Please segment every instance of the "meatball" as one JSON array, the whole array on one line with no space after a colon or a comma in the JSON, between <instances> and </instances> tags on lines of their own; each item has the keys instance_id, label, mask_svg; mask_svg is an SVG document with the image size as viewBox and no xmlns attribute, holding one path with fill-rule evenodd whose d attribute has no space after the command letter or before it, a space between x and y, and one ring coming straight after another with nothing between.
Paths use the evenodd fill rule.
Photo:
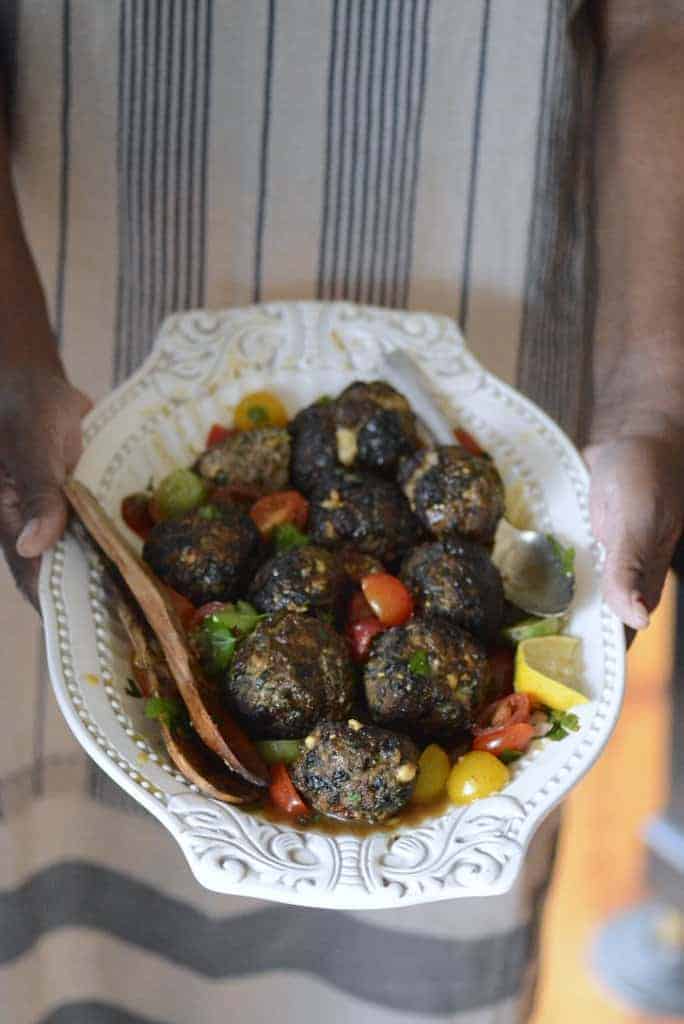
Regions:
<instances>
[{"instance_id":1,"label":"meatball","mask_svg":"<svg viewBox=\"0 0 684 1024\"><path fill-rule=\"evenodd\" d=\"M212 601L227 601L237 596L254 567L261 545L260 534L249 516L235 506L224 506L217 517L206 518L199 509L178 519L165 520L155 525L144 545L143 558L162 580L197 606Z\"/></svg>"},{"instance_id":2,"label":"meatball","mask_svg":"<svg viewBox=\"0 0 684 1024\"><path fill-rule=\"evenodd\" d=\"M399 556L420 537L422 531L404 496L395 484L378 478L349 474L335 474L312 498L308 522L309 534L314 541L323 545L350 543L362 552L390 561Z\"/></svg>"},{"instance_id":3,"label":"meatball","mask_svg":"<svg viewBox=\"0 0 684 1024\"><path fill-rule=\"evenodd\" d=\"M467 633L442 621L416 618L403 626L390 629L375 638L365 670L364 681L366 695L371 716L376 723L402 731L421 740L432 739L455 740L469 727L488 695L489 671L487 656L483 647Z\"/></svg>"},{"instance_id":4,"label":"meatball","mask_svg":"<svg viewBox=\"0 0 684 1024\"><path fill-rule=\"evenodd\" d=\"M295 738L304 736L323 718L343 718L350 714L354 693L354 674L347 645L343 639L322 621L287 611L270 616L258 624L254 631L240 644L234 658L228 681L228 692L233 708L241 718L250 735L255 738Z\"/></svg>"},{"instance_id":5,"label":"meatball","mask_svg":"<svg viewBox=\"0 0 684 1024\"><path fill-rule=\"evenodd\" d=\"M238 431L203 453L196 463L197 472L205 479L219 486L238 483L255 486L269 492L283 489L288 484L291 442L288 430L274 427L263 427L250 430Z\"/></svg>"},{"instance_id":6,"label":"meatball","mask_svg":"<svg viewBox=\"0 0 684 1024\"><path fill-rule=\"evenodd\" d=\"M427 528L436 536L454 531L484 544L492 543L498 523L504 512L504 488L498 472L490 458L473 455L460 446L442 446L421 451L402 460L399 472L399 480L413 510Z\"/></svg>"},{"instance_id":7,"label":"meatball","mask_svg":"<svg viewBox=\"0 0 684 1024\"><path fill-rule=\"evenodd\" d=\"M402 564L400 577L414 596L418 610L426 617L436 616L444 618L484 639L494 637L500 629L503 621L504 594L501 576L484 547L461 538L447 535L440 541L422 544L409 553Z\"/></svg>"},{"instance_id":8,"label":"meatball","mask_svg":"<svg viewBox=\"0 0 684 1024\"><path fill-rule=\"evenodd\" d=\"M308 496L319 486L321 481L337 464L337 452L334 403L319 401L299 412L289 426L292 439L291 478L294 486Z\"/></svg>"},{"instance_id":9,"label":"meatball","mask_svg":"<svg viewBox=\"0 0 684 1024\"><path fill-rule=\"evenodd\" d=\"M336 557L347 580L359 584L365 576L385 572L384 566L378 559L351 546L346 546L336 551Z\"/></svg>"},{"instance_id":10,"label":"meatball","mask_svg":"<svg viewBox=\"0 0 684 1024\"><path fill-rule=\"evenodd\" d=\"M347 722L322 721L305 740L306 749L292 767L292 778L296 787L316 811L332 817L371 823L381 822L393 816L409 801L414 788L419 752L411 739L352 719Z\"/></svg>"},{"instance_id":11,"label":"meatball","mask_svg":"<svg viewBox=\"0 0 684 1024\"><path fill-rule=\"evenodd\" d=\"M268 613L284 610L302 612L316 609L333 610L341 595L345 580L339 560L328 550L311 545L296 548L278 554L263 565L258 572L251 586L249 594L251 601L259 611Z\"/></svg>"},{"instance_id":12,"label":"meatball","mask_svg":"<svg viewBox=\"0 0 684 1024\"><path fill-rule=\"evenodd\" d=\"M335 404L337 458L345 466L361 465L367 468L385 474L394 472L400 457L413 451L419 446L415 417L407 400L387 383L379 381L369 383L355 382L342 392Z\"/></svg>"}]
</instances>

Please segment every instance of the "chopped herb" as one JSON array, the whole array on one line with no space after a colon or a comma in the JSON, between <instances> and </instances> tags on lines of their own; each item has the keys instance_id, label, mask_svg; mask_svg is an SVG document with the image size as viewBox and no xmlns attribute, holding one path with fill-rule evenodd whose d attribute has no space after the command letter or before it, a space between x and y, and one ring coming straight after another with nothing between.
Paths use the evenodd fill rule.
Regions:
<instances>
[{"instance_id":1,"label":"chopped herb","mask_svg":"<svg viewBox=\"0 0 684 1024\"><path fill-rule=\"evenodd\" d=\"M213 504L208 504L200 507L197 514L201 518L209 520L214 520L222 518L222 513L220 508Z\"/></svg>"},{"instance_id":2,"label":"chopped herb","mask_svg":"<svg viewBox=\"0 0 684 1024\"><path fill-rule=\"evenodd\" d=\"M574 573L575 551L574 547L565 547L551 534L546 534L547 538L552 547L553 551L561 566L563 572L567 575L571 575Z\"/></svg>"},{"instance_id":3,"label":"chopped herb","mask_svg":"<svg viewBox=\"0 0 684 1024\"><path fill-rule=\"evenodd\" d=\"M230 665L237 643L237 638L231 627L224 619L225 612L220 611L206 617L198 628L193 634L193 642L203 668L211 675L217 675L223 673Z\"/></svg>"},{"instance_id":4,"label":"chopped herb","mask_svg":"<svg viewBox=\"0 0 684 1024\"><path fill-rule=\"evenodd\" d=\"M522 757L522 752L520 751L505 749L497 755L502 762L507 765L515 762Z\"/></svg>"},{"instance_id":5,"label":"chopped herb","mask_svg":"<svg viewBox=\"0 0 684 1024\"><path fill-rule=\"evenodd\" d=\"M361 794L357 792L353 792L348 795L347 800L349 803L356 804L361 802Z\"/></svg>"},{"instance_id":6,"label":"chopped herb","mask_svg":"<svg viewBox=\"0 0 684 1024\"><path fill-rule=\"evenodd\" d=\"M291 523L284 523L275 527L272 533L271 537L277 551L282 552L309 544L309 538Z\"/></svg>"},{"instance_id":7,"label":"chopped herb","mask_svg":"<svg viewBox=\"0 0 684 1024\"><path fill-rule=\"evenodd\" d=\"M168 728L181 727L185 725L188 721L187 711L180 701L173 699L157 696L147 699L145 706L145 713L146 717L163 722Z\"/></svg>"},{"instance_id":8,"label":"chopped herb","mask_svg":"<svg viewBox=\"0 0 684 1024\"><path fill-rule=\"evenodd\" d=\"M333 403L333 399L330 395L324 394L317 399L315 404L321 405L325 405Z\"/></svg>"},{"instance_id":9,"label":"chopped herb","mask_svg":"<svg viewBox=\"0 0 684 1024\"><path fill-rule=\"evenodd\" d=\"M423 676L430 676L430 668L428 652L424 650L418 650L413 653L410 658L408 664L410 671L416 675Z\"/></svg>"},{"instance_id":10,"label":"chopped herb","mask_svg":"<svg viewBox=\"0 0 684 1024\"><path fill-rule=\"evenodd\" d=\"M131 677L127 677L127 685L125 689L125 692L128 696L139 699L143 696L142 695L135 681Z\"/></svg>"},{"instance_id":11,"label":"chopped herb","mask_svg":"<svg viewBox=\"0 0 684 1024\"><path fill-rule=\"evenodd\" d=\"M258 405L251 405L247 411L247 418L256 426L262 425L268 423L269 419L268 411L264 406Z\"/></svg>"},{"instance_id":12,"label":"chopped herb","mask_svg":"<svg viewBox=\"0 0 684 1024\"><path fill-rule=\"evenodd\" d=\"M544 737L554 741L559 741L565 739L570 732L577 732L580 727L580 722L576 714L572 713L547 709L547 713L552 727Z\"/></svg>"}]
</instances>

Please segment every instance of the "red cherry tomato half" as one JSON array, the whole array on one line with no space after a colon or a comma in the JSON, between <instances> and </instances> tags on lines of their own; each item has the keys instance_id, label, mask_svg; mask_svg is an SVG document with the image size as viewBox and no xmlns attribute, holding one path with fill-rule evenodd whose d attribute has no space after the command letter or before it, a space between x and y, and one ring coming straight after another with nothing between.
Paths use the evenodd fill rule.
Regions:
<instances>
[{"instance_id":1,"label":"red cherry tomato half","mask_svg":"<svg viewBox=\"0 0 684 1024\"><path fill-rule=\"evenodd\" d=\"M188 625L189 632L196 629L202 622L205 618L225 608L225 602L214 601L203 605L194 611Z\"/></svg>"},{"instance_id":2,"label":"red cherry tomato half","mask_svg":"<svg viewBox=\"0 0 684 1024\"><path fill-rule=\"evenodd\" d=\"M364 577L361 582L362 591L373 611L377 616L382 624L386 626L395 626L403 624L411 617L413 610L413 600L410 593L402 582L396 577L386 573L376 573Z\"/></svg>"},{"instance_id":3,"label":"red cherry tomato half","mask_svg":"<svg viewBox=\"0 0 684 1024\"><path fill-rule=\"evenodd\" d=\"M472 435L468 432L457 427L453 432L456 439L460 445L473 455L482 456L485 452Z\"/></svg>"},{"instance_id":4,"label":"red cherry tomato half","mask_svg":"<svg viewBox=\"0 0 684 1024\"><path fill-rule=\"evenodd\" d=\"M165 585L161 585L167 599L175 611L185 629L189 630L191 623L195 616L196 610L190 601L182 595L173 589Z\"/></svg>"},{"instance_id":5,"label":"red cherry tomato half","mask_svg":"<svg viewBox=\"0 0 684 1024\"><path fill-rule=\"evenodd\" d=\"M309 817L310 809L303 801L291 780L285 764L281 762L270 767L271 783L269 789L270 798L275 807L292 817Z\"/></svg>"},{"instance_id":6,"label":"red cherry tomato half","mask_svg":"<svg viewBox=\"0 0 684 1024\"><path fill-rule=\"evenodd\" d=\"M359 590L354 593L349 603L347 619L350 624L368 621L378 621L377 617L374 612L363 593Z\"/></svg>"},{"instance_id":7,"label":"red cherry tomato half","mask_svg":"<svg viewBox=\"0 0 684 1024\"><path fill-rule=\"evenodd\" d=\"M302 530L306 524L309 508L308 501L297 491L292 490L272 493L261 498L250 508L250 515L263 537L269 537L275 527L286 523L290 523Z\"/></svg>"},{"instance_id":8,"label":"red cherry tomato half","mask_svg":"<svg viewBox=\"0 0 684 1024\"><path fill-rule=\"evenodd\" d=\"M487 730L475 736L472 746L473 750L486 751L496 755L505 750L520 751L525 751L534 737L535 729L529 722L517 722L503 727Z\"/></svg>"},{"instance_id":9,"label":"red cherry tomato half","mask_svg":"<svg viewBox=\"0 0 684 1024\"><path fill-rule=\"evenodd\" d=\"M214 423L208 432L205 444L207 449L219 444L237 432L234 428L227 428L217 423Z\"/></svg>"},{"instance_id":10,"label":"red cherry tomato half","mask_svg":"<svg viewBox=\"0 0 684 1024\"><path fill-rule=\"evenodd\" d=\"M347 635L351 644L353 658L358 662L364 661L368 655L371 644L375 636L385 631L385 627L375 616L371 619L354 622L350 622L347 628Z\"/></svg>"},{"instance_id":11,"label":"red cherry tomato half","mask_svg":"<svg viewBox=\"0 0 684 1024\"><path fill-rule=\"evenodd\" d=\"M492 683L492 694L497 697L503 697L513 692L514 676L514 650L510 647L493 648L489 653L489 664Z\"/></svg>"},{"instance_id":12,"label":"red cherry tomato half","mask_svg":"<svg viewBox=\"0 0 684 1024\"><path fill-rule=\"evenodd\" d=\"M129 495L123 499L121 506L121 515L126 525L145 541L155 524L155 522L150 513L150 498L148 494L140 492Z\"/></svg>"},{"instance_id":13,"label":"red cherry tomato half","mask_svg":"<svg viewBox=\"0 0 684 1024\"><path fill-rule=\"evenodd\" d=\"M522 723L529 723L532 711L532 706L530 698L527 694L521 694L515 693L502 698L489 705L480 716L478 722L473 728L474 736L485 735L493 730L498 730L502 728Z\"/></svg>"}]
</instances>

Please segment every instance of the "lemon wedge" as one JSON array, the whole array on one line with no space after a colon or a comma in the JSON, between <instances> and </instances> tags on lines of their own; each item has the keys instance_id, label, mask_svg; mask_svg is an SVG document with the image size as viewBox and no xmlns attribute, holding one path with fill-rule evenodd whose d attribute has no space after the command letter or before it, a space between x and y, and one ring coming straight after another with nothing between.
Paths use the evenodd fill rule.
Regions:
<instances>
[{"instance_id":1,"label":"lemon wedge","mask_svg":"<svg viewBox=\"0 0 684 1024\"><path fill-rule=\"evenodd\" d=\"M588 702L588 698L569 684L576 682L580 675L581 665L581 642L579 638L564 636L535 637L521 642L517 649L515 668L514 687L517 692L528 694L533 700L555 710L565 711L579 704Z\"/></svg>"}]
</instances>

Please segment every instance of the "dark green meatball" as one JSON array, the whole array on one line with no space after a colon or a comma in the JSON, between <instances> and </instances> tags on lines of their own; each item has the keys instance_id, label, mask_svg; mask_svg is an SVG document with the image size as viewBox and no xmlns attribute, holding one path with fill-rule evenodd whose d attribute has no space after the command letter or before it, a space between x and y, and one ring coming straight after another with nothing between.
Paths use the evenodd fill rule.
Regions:
<instances>
[{"instance_id":1,"label":"dark green meatball","mask_svg":"<svg viewBox=\"0 0 684 1024\"><path fill-rule=\"evenodd\" d=\"M392 474L396 469L399 458L415 450L419 444L415 417L405 397L384 381L354 382L342 392L335 403L337 458L345 467L360 466L384 474Z\"/></svg>"},{"instance_id":2,"label":"dark green meatball","mask_svg":"<svg viewBox=\"0 0 684 1024\"><path fill-rule=\"evenodd\" d=\"M171 519L160 522L153 528L143 547L143 559L164 582L198 606L211 601L227 601L239 596L256 563L261 547L260 535L251 518L236 507L222 507L218 517L206 518L200 509L177 519Z\"/></svg>"},{"instance_id":3,"label":"dark green meatball","mask_svg":"<svg viewBox=\"0 0 684 1024\"><path fill-rule=\"evenodd\" d=\"M404 732L421 740L456 740L470 727L475 716L487 698L490 678L487 656L483 647L467 633L442 621L415 618L403 626L390 629L375 638L365 670L364 681L367 700L372 718L377 724Z\"/></svg>"},{"instance_id":4,"label":"dark green meatball","mask_svg":"<svg viewBox=\"0 0 684 1024\"><path fill-rule=\"evenodd\" d=\"M295 487L306 495L310 495L321 483L322 478L337 466L337 453L334 402L317 402L299 412L289 426L292 442L291 465L291 479Z\"/></svg>"},{"instance_id":5,"label":"dark green meatball","mask_svg":"<svg viewBox=\"0 0 684 1024\"><path fill-rule=\"evenodd\" d=\"M320 620L292 612L281 612L264 619L239 646L233 660L228 682L228 693L231 704L252 737L258 739L303 737L323 718L344 718L350 714L354 695L354 672L348 648L342 637Z\"/></svg>"},{"instance_id":6,"label":"dark green meatball","mask_svg":"<svg viewBox=\"0 0 684 1024\"><path fill-rule=\"evenodd\" d=\"M421 537L422 530L400 489L391 482L373 477L363 477L359 474L337 474L328 479L326 487L316 491L312 498L309 515L308 527L311 538L321 545L351 544L360 551L374 556L384 561L390 561L398 557Z\"/></svg>"},{"instance_id":7,"label":"dark green meatball","mask_svg":"<svg viewBox=\"0 0 684 1024\"><path fill-rule=\"evenodd\" d=\"M500 630L503 618L504 594L501 576L485 548L462 538L447 535L442 540L420 545L408 554L401 567L400 577L414 596L417 609L426 617L439 616L484 639L493 638Z\"/></svg>"},{"instance_id":8,"label":"dark green meatball","mask_svg":"<svg viewBox=\"0 0 684 1024\"><path fill-rule=\"evenodd\" d=\"M340 562L330 551L311 545L296 548L276 555L260 568L250 588L249 596L251 601L259 611L268 613L283 610L302 612L313 610L333 610L341 597L345 579Z\"/></svg>"},{"instance_id":9,"label":"dark green meatball","mask_svg":"<svg viewBox=\"0 0 684 1024\"><path fill-rule=\"evenodd\" d=\"M453 445L421 450L401 461L398 478L414 512L426 527L436 536L454 532L486 545L492 542L498 523L504 513L504 490L501 478L490 458L472 455L459 445Z\"/></svg>"},{"instance_id":10,"label":"dark green meatball","mask_svg":"<svg viewBox=\"0 0 684 1024\"><path fill-rule=\"evenodd\" d=\"M219 444L211 447L201 455L196 464L196 470L205 479L219 486L230 484L246 484L262 489L265 493L280 490L286 487L289 477L290 451L290 436L287 430L274 427L262 427L234 433Z\"/></svg>"},{"instance_id":11,"label":"dark green meatball","mask_svg":"<svg viewBox=\"0 0 684 1024\"><path fill-rule=\"evenodd\" d=\"M318 812L332 817L361 822L379 823L397 814L408 802L414 789L419 752L413 742L406 737L353 720L345 722L326 721L319 724L305 740L306 749L292 767L292 779L305 800Z\"/></svg>"}]
</instances>

